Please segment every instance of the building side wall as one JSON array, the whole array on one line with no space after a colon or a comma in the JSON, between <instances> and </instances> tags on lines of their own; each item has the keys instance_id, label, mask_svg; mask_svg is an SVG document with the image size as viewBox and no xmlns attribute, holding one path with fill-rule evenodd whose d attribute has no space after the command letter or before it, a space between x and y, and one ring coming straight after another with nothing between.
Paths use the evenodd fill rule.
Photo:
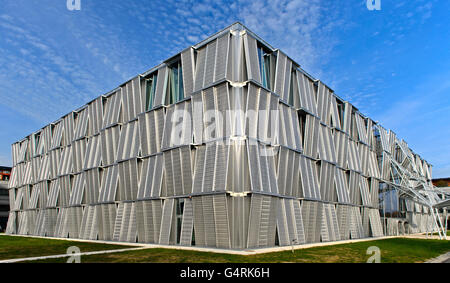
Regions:
<instances>
[{"instance_id":1,"label":"building side wall","mask_svg":"<svg viewBox=\"0 0 450 283\"><path fill-rule=\"evenodd\" d=\"M397 153L399 141L393 133L385 130L363 115L351 104L340 99L322 82L314 80L300 69L288 56L277 50L269 50L267 73L262 72L261 51L264 45L243 29L230 29L203 46L184 50L179 57L183 71L183 97L174 103L170 86L172 61L161 65L150 74L136 77L109 94L98 98L12 146L14 168L9 185L10 210L8 233L62 237L240 249L320 242L382 236L384 226L380 217L378 196L381 183L391 183L395 176L386 163L389 154L407 165L414 157L414 166L420 166L421 177L431 181L431 167L404 145L404 157ZM152 74L155 81L154 93L149 104L149 87Z\"/></svg>"}]
</instances>

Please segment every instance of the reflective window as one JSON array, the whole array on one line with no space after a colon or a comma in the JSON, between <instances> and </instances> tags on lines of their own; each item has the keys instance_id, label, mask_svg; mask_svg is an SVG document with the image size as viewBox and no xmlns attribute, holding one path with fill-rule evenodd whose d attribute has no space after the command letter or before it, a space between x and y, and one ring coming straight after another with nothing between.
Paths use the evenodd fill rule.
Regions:
<instances>
[{"instance_id":1,"label":"reflective window","mask_svg":"<svg viewBox=\"0 0 450 283\"><path fill-rule=\"evenodd\" d=\"M155 95L157 78L157 73L154 73L154 74L149 77L151 78L146 79L146 110L148 110L152 109L154 103L154 99Z\"/></svg>"},{"instance_id":2,"label":"reflective window","mask_svg":"<svg viewBox=\"0 0 450 283\"><path fill-rule=\"evenodd\" d=\"M258 55L261 77L261 81L263 86L268 89L272 90L274 82L274 70L276 66L276 56L272 53L260 46L258 48Z\"/></svg>"},{"instance_id":3,"label":"reflective window","mask_svg":"<svg viewBox=\"0 0 450 283\"><path fill-rule=\"evenodd\" d=\"M179 61L173 63L169 65L169 69L168 86L166 98L166 104L171 104L175 103L184 99L183 82L182 71L181 60L177 60Z\"/></svg>"}]
</instances>

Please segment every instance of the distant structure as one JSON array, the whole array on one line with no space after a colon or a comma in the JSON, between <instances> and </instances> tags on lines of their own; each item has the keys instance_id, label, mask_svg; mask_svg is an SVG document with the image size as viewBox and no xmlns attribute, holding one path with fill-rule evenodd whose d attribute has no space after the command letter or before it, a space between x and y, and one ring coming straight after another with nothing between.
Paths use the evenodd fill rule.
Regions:
<instances>
[{"instance_id":1,"label":"distant structure","mask_svg":"<svg viewBox=\"0 0 450 283\"><path fill-rule=\"evenodd\" d=\"M8 217L9 215L10 205L9 203L8 182L10 178L11 168L9 167L0 166L0 228L0 232L4 232L7 226Z\"/></svg>"},{"instance_id":2,"label":"distant structure","mask_svg":"<svg viewBox=\"0 0 450 283\"><path fill-rule=\"evenodd\" d=\"M239 22L174 56L145 73L136 77L12 145L14 167L9 185L11 209L7 232L13 234L35 235L102 240L237 249L280 246L432 231L443 233L442 217L434 206L442 201L432 188L432 166L409 148L406 142L361 113L355 106L337 96L331 89L302 70L299 65L280 50L272 47Z\"/></svg>"}]
</instances>

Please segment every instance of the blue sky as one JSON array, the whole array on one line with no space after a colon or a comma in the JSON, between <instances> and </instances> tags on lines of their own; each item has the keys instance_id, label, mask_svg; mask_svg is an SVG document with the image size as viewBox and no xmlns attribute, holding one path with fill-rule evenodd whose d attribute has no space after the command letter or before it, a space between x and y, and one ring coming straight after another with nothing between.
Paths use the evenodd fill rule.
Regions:
<instances>
[{"instance_id":1,"label":"blue sky","mask_svg":"<svg viewBox=\"0 0 450 283\"><path fill-rule=\"evenodd\" d=\"M81 0L81 11L68 11L66 0L0 0L0 118L2 129L0 136L0 164L11 165L10 145L94 98L111 90L128 79L151 68L171 56L236 21L240 21L273 46L283 50L307 71L333 88L338 95L351 102L365 114L396 132L398 136L405 139L412 149L434 165L434 177L450 177L450 1L402 0L381 0L381 10L368 11L365 0L329 1L321 0L189 1Z\"/></svg>"}]
</instances>

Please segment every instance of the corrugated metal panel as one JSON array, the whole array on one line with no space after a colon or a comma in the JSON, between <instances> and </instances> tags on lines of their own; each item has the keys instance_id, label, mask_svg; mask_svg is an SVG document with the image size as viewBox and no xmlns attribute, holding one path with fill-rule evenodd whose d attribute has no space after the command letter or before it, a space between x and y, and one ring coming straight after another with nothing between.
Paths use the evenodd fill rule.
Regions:
<instances>
[{"instance_id":1,"label":"corrugated metal panel","mask_svg":"<svg viewBox=\"0 0 450 283\"><path fill-rule=\"evenodd\" d=\"M303 149L304 149L304 154L313 158L316 158L318 153L318 146L320 126L319 121L318 119L310 115L307 115L306 118L305 133Z\"/></svg>"},{"instance_id":2,"label":"corrugated metal panel","mask_svg":"<svg viewBox=\"0 0 450 283\"><path fill-rule=\"evenodd\" d=\"M207 196L202 196L203 216L204 220L205 238L205 245L208 247L215 247L217 243L216 240L216 229L215 220L214 207L213 200L214 196L212 195L205 195Z\"/></svg>"},{"instance_id":3,"label":"corrugated metal panel","mask_svg":"<svg viewBox=\"0 0 450 283\"><path fill-rule=\"evenodd\" d=\"M205 72L206 54L207 48L205 47L198 50L197 51L197 55L195 73L194 88L194 92L201 90L203 87L204 76Z\"/></svg>"},{"instance_id":4,"label":"corrugated metal panel","mask_svg":"<svg viewBox=\"0 0 450 283\"><path fill-rule=\"evenodd\" d=\"M193 197L193 203L194 221L194 225L195 245L198 246L206 246L205 231L205 225L203 211L202 197Z\"/></svg>"},{"instance_id":5,"label":"corrugated metal panel","mask_svg":"<svg viewBox=\"0 0 450 283\"><path fill-rule=\"evenodd\" d=\"M194 51L192 48L188 48L190 49L187 49L181 53L181 58L183 74L183 78L184 96L186 97L190 97L193 91L194 71Z\"/></svg>"},{"instance_id":6,"label":"corrugated metal panel","mask_svg":"<svg viewBox=\"0 0 450 283\"><path fill-rule=\"evenodd\" d=\"M154 102L154 107L156 107L164 104L166 93L166 89L168 73L168 68L169 67L165 66L159 69L158 68L157 78L157 82L155 95Z\"/></svg>"},{"instance_id":7,"label":"corrugated metal panel","mask_svg":"<svg viewBox=\"0 0 450 283\"><path fill-rule=\"evenodd\" d=\"M342 205L340 203L337 207L337 215L339 226L340 236L341 240L348 240L350 237L350 227L351 211L351 207L346 205Z\"/></svg>"},{"instance_id":8,"label":"corrugated metal panel","mask_svg":"<svg viewBox=\"0 0 450 283\"><path fill-rule=\"evenodd\" d=\"M289 231L287 226L286 211L285 202L280 197L278 200L277 198L278 204L277 209L276 213L277 213L276 223L277 223L278 238L280 246L286 246L291 245L291 243L289 237Z\"/></svg>"},{"instance_id":9,"label":"corrugated metal panel","mask_svg":"<svg viewBox=\"0 0 450 283\"><path fill-rule=\"evenodd\" d=\"M101 152L101 148L100 135L96 135L96 136L91 137L88 142L84 160L83 170L85 170L98 167L101 165L102 157Z\"/></svg>"},{"instance_id":10,"label":"corrugated metal panel","mask_svg":"<svg viewBox=\"0 0 450 283\"><path fill-rule=\"evenodd\" d=\"M105 114L104 116L102 128L105 128L116 124L122 122L120 118L122 113L122 90L120 89L107 98L106 97L105 107L104 105L105 110Z\"/></svg>"},{"instance_id":11,"label":"corrugated metal panel","mask_svg":"<svg viewBox=\"0 0 450 283\"><path fill-rule=\"evenodd\" d=\"M317 116L317 107L315 101L316 101L315 96L315 88L314 83L310 80L301 72L297 70L296 73L300 99L300 107L306 110L312 114Z\"/></svg>"},{"instance_id":12,"label":"corrugated metal panel","mask_svg":"<svg viewBox=\"0 0 450 283\"><path fill-rule=\"evenodd\" d=\"M203 143L203 95L204 94L200 93L193 96L192 97L192 104L191 102L192 110L193 128L194 142L195 144L199 144Z\"/></svg>"},{"instance_id":13,"label":"corrugated metal panel","mask_svg":"<svg viewBox=\"0 0 450 283\"><path fill-rule=\"evenodd\" d=\"M80 173L82 174L75 175L74 178L74 184L73 189L70 195L69 205L73 206L74 205L81 205L85 196L84 194L85 190L85 173Z\"/></svg>"},{"instance_id":14,"label":"corrugated metal panel","mask_svg":"<svg viewBox=\"0 0 450 283\"><path fill-rule=\"evenodd\" d=\"M137 196L138 182L138 176L137 159L132 159L118 164L119 174L119 200L136 200Z\"/></svg>"},{"instance_id":15,"label":"corrugated metal panel","mask_svg":"<svg viewBox=\"0 0 450 283\"><path fill-rule=\"evenodd\" d=\"M329 201L336 201L336 194L334 188L334 177L336 169L337 168L333 165L329 163L325 162L321 162L320 185L320 189L322 200Z\"/></svg>"},{"instance_id":16,"label":"corrugated metal panel","mask_svg":"<svg viewBox=\"0 0 450 283\"><path fill-rule=\"evenodd\" d=\"M319 144L319 155L320 159L331 162L332 163L336 163L336 156L335 147L332 134L331 129L326 126L322 125L320 125Z\"/></svg>"},{"instance_id":17,"label":"corrugated metal panel","mask_svg":"<svg viewBox=\"0 0 450 283\"><path fill-rule=\"evenodd\" d=\"M249 80L253 80L261 84L261 80L259 63L257 51L257 41L251 36L247 34L244 34L244 46L246 62L247 75Z\"/></svg>"},{"instance_id":18,"label":"corrugated metal panel","mask_svg":"<svg viewBox=\"0 0 450 283\"><path fill-rule=\"evenodd\" d=\"M213 83L214 75L214 66L216 59L216 52L217 40L216 40L209 43L206 48L206 52L205 71L203 83L203 87L207 87L211 85Z\"/></svg>"},{"instance_id":19,"label":"corrugated metal panel","mask_svg":"<svg viewBox=\"0 0 450 283\"><path fill-rule=\"evenodd\" d=\"M230 35L231 34L227 33L226 34L218 38L217 43L216 59L215 64L215 72L214 81L218 81L230 77L227 73L229 58Z\"/></svg>"},{"instance_id":20,"label":"corrugated metal panel","mask_svg":"<svg viewBox=\"0 0 450 283\"><path fill-rule=\"evenodd\" d=\"M228 212L226 196L227 195L223 194L219 195L213 195L214 214L214 218L216 235L216 247L221 248L231 248L229 225L228 216Z\"/></svg>"},{"instance_id":21,"label":"corrugated metal panel","mask_svg":"<svg viewBox=\"0 0 450 283\"><path fill-rule=\"evenodd\" d=\"M287 59L286 55L279 51L278 50L277 57L276 72L275 79L274 92L279 95L283 95L284 91L285 75Z\"/></svg>"},{"instance_id":22,"label":"corrugated metal panel","mask_svg":"<svg viewBox=\"0 0 450 283\"><path fill-rule=\"evenodd\" d=\"M316 167L315 163L311 160L301 155L300 162L300 170L302 182L302 187L304 196L308 198L320 199L321 197L319 187Z\"/></svg>"},{"instance_id":23,"label":"corrugated metal panel","mask_svg":"<svg viewBox=\"0 0 450 283\"><path fill-rule=\"evenodd\" d=\"M262 205L263 195L251 195L251 204L249 220L248 234L247 243L247 248L258 247L259 238L260 234L260 225L263 225L263 222L261 221L262 213Z\"/></svg>"},{"instance_id":24,"label":"corrugated metal panel","mask_svg":"<svg viewBox=\"0 0 450 283\"><path fill-rule=\"evenodd\" d=\"M350 198L349 193L348 184L346 180L345 173L344 171L338 168L336 168L335 173L335 182L337 194L337 198L339 203L350 203Z\"/></svg>"},{"instance_id":25,"label":"corrugated metal panel","mask_svg":"<svg viewBox=\"0 0 450 283\"><path fill-rule=\"evenodd\" d=\"M114 126L116 127L111 127L105 130L101 131L100 137L101 143L101 148L102 162L103 166L108 166L114 164L115 160L116 160L119 141L120 135L120 126Z\"/></svg>"},{"instance_id":26,"label":"corrugated metal panel","mask_svg":"<svg viewBox=\"0 0 450 283\"><path fill-rule=\"evenodd\" d=\"M103 123L103 99L104 98L100 97L91 102L88 106L89 118L90 119L89 126L89 131L88 131L90 135L95 135L99 133L102 127ZM54 145L55 140L54 139L53 144Z\"/></svg>"},{"instance_id":27,"label":"corrugated metal panel","mask_svg":"<svg viewBox=\"0 0 450 283\"><path fill-rule=\"evenodd\" d=\"M120 161L132 158L137 157L140 148L139 139L138 123L136 120L124 125L121 132L118 146L117 155L116 161Z\"/></svg>"},{"instance_id":28,"label":"corrugated metal panel","mask_svg":"<svg viewBox=\"0 0 450 283\"><path fill-rule=\"evenodd\" d=\"M184 207L183 214L181 231L180 244L183 245L187 246L191 246L193 237L194 219L193 203L191 199L186 199L184 203Z\"/></svg>"},{"instance_id":29,"label":"corrugated metal panel","mask_svg":"<svg viewBox=\"0 0 450 283\"><path fill-rule=\"evenodd\" d=\"M116 200L116 196L118 181L119 172L118 171L118 165L106 168L105 169L104 173L103 171L103 176L102 185L99 196L99 202L112 202Z\"/></svg>"}]
</instances>

